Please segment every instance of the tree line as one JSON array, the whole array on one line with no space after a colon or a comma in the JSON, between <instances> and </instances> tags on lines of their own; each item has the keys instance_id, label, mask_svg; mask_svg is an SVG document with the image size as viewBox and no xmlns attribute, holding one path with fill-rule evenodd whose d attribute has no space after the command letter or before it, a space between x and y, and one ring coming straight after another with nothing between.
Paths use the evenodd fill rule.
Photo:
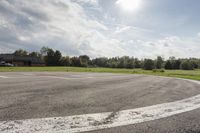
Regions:
<instances>
[{"instance_id":1,"label":"tree line","mask_svg":"<svg viewBox=\"0 0 200 133\"><path fill-rule=\"evenodd\" d=\"M127 56L119 57L111 57L113 58L102 57L91 59L89 56L85 55L71 57L69 56L63 56L61 52L58 50L54 50L50 48L46 47L42 47L40 51L38 52L34 51L29 53L25 50L21 49L15 51L14 54L18 56L27 56L36 57L40 58L45 62L46 66L64 66L85 67L96 67L117 68L126 68L128 69L141 68L145 70L161 69L174 70L182 69L185 70L192 70L200 68L200 59L195 58L191 58L177 59L174 57L170 57L169 59L165 60L160 56L153 60L154 59L140 59L132 57Z\"/></svg>"}]
</instances>

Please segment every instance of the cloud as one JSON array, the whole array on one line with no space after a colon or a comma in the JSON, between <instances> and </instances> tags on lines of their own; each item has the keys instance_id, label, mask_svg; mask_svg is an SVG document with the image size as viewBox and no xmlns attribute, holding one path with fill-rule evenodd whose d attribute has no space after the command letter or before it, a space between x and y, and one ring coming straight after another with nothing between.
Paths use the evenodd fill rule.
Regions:
<instances>
[{"instance_id":1,"label":"cloud","mask_svg":"<svg viewBox=\"0 0 200 133\"><path fill-rule=\"evenodd\" d=\"M89 5L94 6L98 6L98 2L99 4L98 0L73 0L73 2L77 2L77 3Z\"/></svg>"},{"instance_id":2,"label":"cloud","mask_svg":"<svg viewBox=\"0 0 200 133\"><path fill-rule=\"evenodd\" d=\"M200 32L196 35L199 37L200 37Z\"/></svg>"},{"instance_id":3,"label":"cloud","mask_svg":"<svg viewBox=\"0 0 200 133\"><path fill-rule=\"evenodd\" d=\"M103 32L107 30L107 27L99 22L88 17L85 12L83 8L78 4L73 2L62 0L53 1L53 0L48 1L48 2L44 0L38 1L29 2L25 0L15 0L14 2L4 1L0 3L1 10L0 15L2 19L0 31L0 39L1 43L0 48L5 49L6 48L12 50L19 48L24 48L30 50L38 49L42 46L48 46L57 49L62 50L62 52L70 55L74 55L87 54L91 56L103 56L112 55L111 52L120 53L120 51L111 50L113 46L116 46L116 50L120 49L117 43L104 35ZM89 3L97 3L97 1L91 0L83 1ZM78 2L83 2L80 0ZM115 44L111 44L114 42Z\"/></svg>"},{"instance_id":4,"label":"cloud","mask_svg":"<svg viewBox=\"0 0 200 133\"><path fill-rule=\"evenodd\" d=\"M21 0L8 0L0 2L0 53L5 53L13 51L20 48L26 49L30 51L35 50L39 50L42 46L46 46L60 50L64 55L77 56L85 53L91 57L108 56L108 57L115 56L123 56L125 55L138 57L142 58L146 57L155 58L155 56L160 55L167 57L171 56L184 57L199 57L199 44L200 40L199 37L187 37L181 38L177 36L159 37L154 31L130 25L122 24L117 21L108 22L108 20L112 19L109 13L109 19L102 19L107 13L102 12L97 14L92 7L97 8L101 8L98 0L37 0L33 1Z\"/></svg>"},{"instance_id":5,"label":"cloud","mask_svg":"<svg viewBox=\"0 0 200 133\"><path fill-rule=\"evenodd\" d=\"M129 26L123 26L122 28L118 27L116 29L115 34L123 33L127 31L132 27Z\"/></svg>"},{"instance_id":6,"label":"cloud","mask_svg":"<svg viewBox=\"0 0 200 133\"><path fill-rule=\"evenodd\" d=\"M134 40L129 40L131 41L124 42L123 49L125 49L129 55L129 56L133 55L140 58L156 58L156 56L161 56L165 58L170 58L168 57L174 56L178 58L199 57L200 55L198 51L200 50L199 44L200 40L194 37L190 38L181 38L177 36L170 36L160 39L156 39L153 41Z\"/></svg>"}]
</instances>

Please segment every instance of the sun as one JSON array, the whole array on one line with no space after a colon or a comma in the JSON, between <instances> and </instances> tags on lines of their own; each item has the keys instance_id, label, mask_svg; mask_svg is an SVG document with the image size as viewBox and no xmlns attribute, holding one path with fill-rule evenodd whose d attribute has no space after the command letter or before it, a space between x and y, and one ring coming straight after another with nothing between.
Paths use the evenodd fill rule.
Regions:
<instances>
[{"instance_id":1,"label":"sun","mask_svg":"<svg viewBox=\"0 0 200 133\"><path fill-rule=\"evenodd\" d=\"M141 8L141 2L142 4L141 0L117 0L116 3L119 7L126 11L131 11L129 12L135 11Z\"/></svg>"}]
</instances>

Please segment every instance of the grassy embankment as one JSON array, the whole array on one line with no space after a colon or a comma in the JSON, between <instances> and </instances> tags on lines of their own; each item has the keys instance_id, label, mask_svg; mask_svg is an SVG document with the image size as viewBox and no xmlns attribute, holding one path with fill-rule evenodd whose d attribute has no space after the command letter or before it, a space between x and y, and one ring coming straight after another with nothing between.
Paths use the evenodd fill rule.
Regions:
<instances>
[{"instance_id":1,"label":"grassy embankment","mask_svg":"<svg viewBox=\"0 0 200 133\"><path fill-rule=\"evenodd\" d=\"M183 70L166 70L163 72L159 71L150 71L139 69L121 69L103 68L89 68L71 67L0 67L0 72L40 72L44 71L59 72L92 72L109 73L116 73L133 74L141 74L154 75L171 77L184 78L188 79L199 80L200 82L200 69L196 70L189 71Z\"/></svg>"}]
</instances>

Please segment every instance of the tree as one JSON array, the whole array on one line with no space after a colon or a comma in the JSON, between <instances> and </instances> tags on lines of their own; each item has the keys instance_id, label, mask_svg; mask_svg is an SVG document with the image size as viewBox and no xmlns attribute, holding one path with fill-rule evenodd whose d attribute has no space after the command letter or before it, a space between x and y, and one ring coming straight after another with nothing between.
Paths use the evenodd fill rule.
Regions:
<instances>
[{"instance_id":1,"label":"tree","mask_svg":"<svg viewBox=\"0 0 200 133\"><path fill-rule=\"evenodd\" d=\"M55 54L53 49L48 49L47 54L45 57L45 61L47 66L54 66L54 54Z\"/></svg>"},{"instance_id":2,"label":"tree","mask_svg":"<svg viewBox=\"0 0 200 133\"><path fill-rule=\"evenodd\" d=\"M193 64L190 62L192 61L186 60L182 62L180 66L181 69L184 70L193 70L194 68Z\"/></svg>"},{"instance_id":3,"label":"tree","mask_svg":"<svg viewBox=\"0 0 200 133\"><path fill-rule=\"evenodd\" d=\"M165 69L172 69L172 65L170 60L167 60L165 64Z\"/></svg>"},{"instance_id":4,"label":"tree","mask_svg":"<svg viewBox=\"0 0 200 133\"><path fill-rule=\"evenodd\" d=\"M14 54L14 55L19 56L27 56L28 54L28 52L27 51L22 49L19 49L15 51Z\"/></svg>"},{"instance_id":5,"label":"tree","mask_svg":"<svg viewBox=\"0 0 200 133\"><path fill-rule=\"evenodd\" d=\"M181 61L182 60L177 59L179 60L173 60L172 65L172 69L180 69Z\"/></svg>"},{"instance_id":6,"label":"tree","mask_svg":"<svg viewBox=\"0 0 200 133\"><path fill-rule=\"evenodd\" d=\"M118 63L119 61L118 65L118 68L126 68L127 62L127 61L129 57L125 56L122 56L124 57L118 58Z\"/></svg>"},{"instance_id":7,"label":"tree","mask_svg":"<svg viewBox=\"0 0 200 133\"><path fill-rule=\"evenodd\" d=\"M47 54L44 58L47 66L60 66L61 65L60 62L62 56L61 52L57 50L55 51L52 49L48 49L47 52Z\"/></svg>"},{"instance_id":8,"label":"tree","mask_svg":"<svg viewBox=\"0 0 200 133\"><path fill-rule=\"evenodd\" d=\"M97 58L92 60L92 64L95 66L100 67L108 67L108 58L104 57L100 57L102 58Z\"/></svg>"},{"instance_id":9,"label":"tree","mask_svg":"<svg viewBox=\"0 0 200 133\"><path fill-rule=\"evenodd\" d=\"M129 58L127 62L127 64L126 68L130 68L131 69L135 68L134 62L134 58Z\"/></svg>"},{"instance_id":10,"label":"tree","mask_svg":"<svg viewBox=\"0 0 200 133\"><path fill-rule=\"evenodd\" d=\"M41 54L37 52L31 52L29 55L29 56L34 57L41 57Z\"/></svg>"},{"instance_id":11,"label":"tree","mask_svg":"<svg viewBox=\"0 0 200 133\"><path fill-rule=\"evenodd\" d=\"M62 56L61 52L58 50L56 50L54 54L53 61L55 66L59 66L60 64L60 60Z\"/></svg>"},{"instance_id":12,"label":"tree","mask_svg":"<svg viewBox=\"0 0 200 133\"><path fill-rule=\"evenodd\" d=\"M156 65L155 65L157 69L161 69L164 61L163 62L163 58L160 56L158 56L155 62Z\"/></svg>"},{"instance_id":13,"label":"tree","mask_svg":"<svg viewBox=\"0 0 200 133\"><path fill-rule=\"evenodd\" d=\"M40 53L42 56L46 56L48 51L50 50L50 48L43 46L40 51Z\"/></svg>"},{"instance_id":14,"label":"tree","mask_svg":"<svg viewBox=\"0 0 200 133\"><path fill-rule=\"evenodd\" d=\"M90 60L89 56L85 55L80 55L82 56L79 56L80 63L82 67L88 67Z\"/></svg>"},{"instance_id":15,"label":"tree","mask_svg":"<svg viewBox=\"0 0 200 133\"><path fill-rule=\"evenodd\" d=\"M134 61L135 68L142 68L142 64L141 61L137 58L135 58Z\"/></svg>"},{"instance_id":16,"label":"tree","mask_svg":"<svg viewBox=\"0 0 200 133\"><path fill-rule=\"evenodd\" d=\"M192 59L188 59L190 60L194 67L194 69L195 69L199 68L200 64L199 65L200 61L200 60L194 58L190 58Z\"/></svg>"},{"instance_id":17,"label":"tree","mask_svg":"<svg viewBox=\"0 0 200 133\"><path fill-rule=\"evenodd\" d=\"M95 67L99 67L120 68L127 68L131 69L136 68L142 68L147 70L151 70L155 68L160 69L164 67L166 69L178 69L191 70L200 68L200 59L196 58L178 59L174 57L168 57L170 58L166 61L160 56L158 56L156 60L148 59L144 59L146 60L131 57L127 56L119 57L115 57L109 58L103 57L97 58L90 60L90 57L86 55L81 55L78 57L74 57L70 58L69 56L63 57L60 51L58 50L54 51L53 49L46 47L42 47L40 51L41 52L38 52L34 51L29 53L25 50L21 49L16 50L13 54L17 56L23 56L38 57L44 60L47 66L67 66L88 67L88 66Z\"/></svg>"},{"instance_id":18,"label":"tree","mask_svg":"<svg viewBox=\"0 0 200 133\"><path fill-rule=\"evenodd\" d=\"M146 70L153 70L155 67L154 61L151 59L145 59L144 62L143 69Z\"/></svg>"},{"instance_id":19,"label":"tree","mask_svg":"<svg viewBox=\"0 0 200 133\"><path fill-rule=\"evenodd\" d=\"M79 58L77 57L72 57L71 60L71 65L77 67L81 67L81 63Z\"/></svg>"},{"instance_id":20,"label":"tree","mask_svg":"<svg viewBox=\"0 0 200 133\"><path fill-rule=\"evenodd\" d=\"M71 65L71 61L69 56L65 56L67 57L62 57L60 60L60 65L65 66L70 66Z\"/></svg>"}]
</instances>

